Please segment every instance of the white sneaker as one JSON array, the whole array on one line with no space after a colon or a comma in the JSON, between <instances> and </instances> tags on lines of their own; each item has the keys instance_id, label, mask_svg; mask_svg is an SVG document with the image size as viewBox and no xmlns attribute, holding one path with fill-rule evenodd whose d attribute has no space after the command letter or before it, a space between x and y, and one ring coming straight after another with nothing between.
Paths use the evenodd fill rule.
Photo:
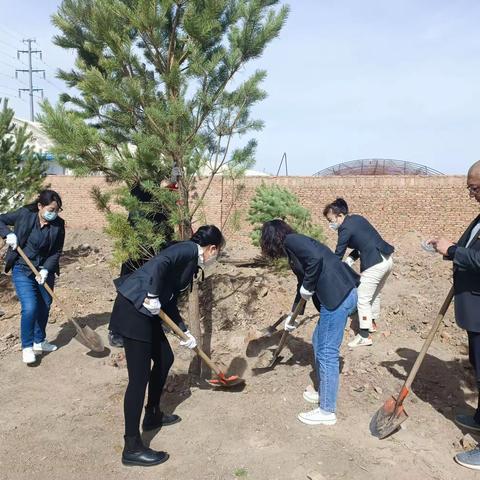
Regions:
<instances>
[{"instance_id":1,"label":"white sneaker","mask_svg":"<svg viewBox=\"0 0 480 480\"><path fill-rule=\"evenodd\" d=\"M297 418L302 422L309 425L333 425L337 422L336 414L331 412L327 412L319 408L317 408L308 412L300 413Z\"/></svg>"},{"instance_id":2,"label":"white sneaker","mask_svg":"<svg viewBox=\"0 0 480 480\"><path fill-rule=\"evenodd\" d=\"M22 349L22 358L24 363L28 364L35 363L36 361L36 357L32 347L27 347Z\"/></svg>"},{"instance_id":3,"label":"white sneaker","mask_svg":"<svg viewBox=\"0 0 480 480\"><path fill-rule=\"evenodd\" d=\"M56 345L52 344L45 340L46 341L44 341L40 343L34 343L33 346L33 350L37 352L51 352L56 351L58 347Z\"/></svg>"},{"instance_id":4,"label":"white sneaker","mask_svg":"<svg viewBox=\"0 0 480 480\"><path fill-rule=\"evenodd\" d=\"M308 402L314 404L318 404L319 402L319 395L317 391L316 392L310 384L304 391L303 394L303 399Z\"/></svg>"},{"instance_id":5,"label":"white sneaker","mask_svg":"<svg viewBox=\"0 0 480 480\"><path fill-rule=\"evenodd\" d=\"M354 348L364 346L370 346L374 343L373 342L370 336L366 338L364 338L359 334L357 334L354 339L350 342L348 343L348 347L350 348Z\"/></svg>"}]
</instances>

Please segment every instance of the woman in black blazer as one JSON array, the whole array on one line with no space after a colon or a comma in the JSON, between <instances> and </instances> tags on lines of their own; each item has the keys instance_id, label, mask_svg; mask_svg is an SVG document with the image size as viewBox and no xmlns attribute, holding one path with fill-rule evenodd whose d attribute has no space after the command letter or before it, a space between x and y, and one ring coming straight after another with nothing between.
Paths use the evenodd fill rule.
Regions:
<instances>
[{"instance_id":1,"label":"woman in black blazer","mask_svg":"<svg viewBox=\"0 0 480 480\"><path fill-rule=\"evenodd\" d=\"M46 328L52 299L43 286L45 282L53 289L54 285L54 273L59 274L59 259L63 249L65 234L64 221L57 215L62 209L62 202L60 196L53 190L43 190L33 203L14 211L0 215L0 236L4 238L9 248L6 255L5 272L12 270L12 278L21 306L21 338L23 362L29 364L36 362L36 354L55 351L57 347L46 340ZM40 275L36 278L28 266L16 251L17 245L21 247L34 266L38 269Z\"/></svg>"},{"instance_id":2,"label":"woman in black blazer","mask_svg":"<svg viewBox=\"0 0 480 480\"><path fill-rule=\"evenodd\" d=\"M142 426L145 431L176 423L181 420L178 416L165 414L160 409L160 397L174 357L158 316L161 309L175 321L187 336L188 340L179 342L181 345L192 349L196 347L196 340L183 322L177 306L177 298L180 293L189 287L199 267L201 267L214 261L225 242L222 234L218 228L213 225L207 225L199 228L189 241L178 242L166 248L132 273L119 278L114 282L118 293L113 308L109 328L114 333L123 337L129 380L124 399L125 433L125 445L122 455L122 463L126 465L148 466L162 463L168 459L168 453L151 450L144 446L140 436L139 425L145 397L145 391L148 383L148 399Z\"/></svg>"},{"instance_id":3,"label":"woman in black blazer","mask_svg":"<svg viewBox=\"0 0 480 480\"><path fill-rule=\"evenodd\" d=\"M350 267L360 257L361 284L358 288L358 303L359 331L355 338L347 345L351 348L373 345L370 333L375 332L380 315L380 306L381 292L393 268L393 257L394 247L383 240L377 230L363 216L349 214L348 206L345 200L340 197L325 207L323 214L328 221L331 229L338 232L338 240L335 253L342 260L348 247L352 249L345 261Z\"/></svg>"},{"instance_id":4,"label":"woman in black blazer","mask_svg":"<svg viewBox=\"0 0 480 480\"><path fill-rule=\"evenodd\" d=\"M359 276L336 256L328 247L309 237L297 233L287 224L281 220L273 220L263 224L260 246L264 255L273 259L287 256L291 268L297 277L297 293L292 310L301 298L308 300L313 297L314 304L320 311L320 318L313 335L312 341L319 384L318 392L304 391L303 398L308 402L317 404L318 408L298 415L299 421L311 425L332 425L336 423L336 404L339 382L339 351L348 316L355 311L357 300L356 286L359 282ZM285 322L285 330L292 331L295 327L289 314Z\"/></svg>"}]
</instances>

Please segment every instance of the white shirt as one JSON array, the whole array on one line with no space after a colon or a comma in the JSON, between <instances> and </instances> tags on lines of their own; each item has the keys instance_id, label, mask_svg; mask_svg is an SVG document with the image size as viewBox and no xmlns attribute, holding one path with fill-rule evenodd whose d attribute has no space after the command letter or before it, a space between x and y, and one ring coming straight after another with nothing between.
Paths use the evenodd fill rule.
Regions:
<instances>
[{"instance_id":1,"label":"white shirt","mask_svg":"<svg viewBox=\"0 0 480 480\"><path fill-rule=\"evenodd\" d=\"M198 265L201 266L204 264L204 254L203 250L199 244L197 244L198 250Z\"/></svg>"},{"instance_id":2,"label":"white shirt","mask_svg":"<svg viewBox=\"0 0 480 480\"><path fill-rule=\"evenodd\" d=\"M480 222L473 227L473 228L471 232L470 237L466 245L466 247L468 247L472 241L473 241L480 231Z\"/></svg>"}]
</instances>

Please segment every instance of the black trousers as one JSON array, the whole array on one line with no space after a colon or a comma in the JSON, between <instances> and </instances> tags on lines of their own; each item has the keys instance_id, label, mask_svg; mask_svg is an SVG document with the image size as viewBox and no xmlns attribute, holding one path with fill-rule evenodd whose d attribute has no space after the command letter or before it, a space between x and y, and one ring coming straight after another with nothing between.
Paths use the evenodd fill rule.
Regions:
<instances>
[{"instance_id":1,"label":"black trousers","mask_svg":"<svg viewBox=\"0 0 480 480\"><path fill-rule=\"evenodd\" d=\"M477 389L479 393L478 403L476 412L474 416L475 422L480 423L480 332L474 332L468 331L469 360L474 370Z\"/></svg>"},{"instance_id":2,"label":"black trousers","mask_svg":"<svg viewBox=\"0 0 480 480\"><path fill-rule=\"evenodd\" d=\"M159 321L153 323L152 342L146 342L124 337L124 347L129 379L124 399L125 435L130 436L140 435L139 426L144 403L146 387L148 383L148 394L147 407L159 406L161 395L170 369L173 363L174 357L172 350Z\"/></svg>"}]
</instances>

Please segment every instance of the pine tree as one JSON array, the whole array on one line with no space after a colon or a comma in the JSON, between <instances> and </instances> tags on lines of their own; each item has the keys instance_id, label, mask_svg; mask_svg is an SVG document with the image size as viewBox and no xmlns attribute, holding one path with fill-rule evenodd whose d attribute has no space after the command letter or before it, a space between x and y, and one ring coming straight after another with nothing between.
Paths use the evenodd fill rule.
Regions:
<instances>
[{"instance_id":1,"label":"pine tree","mask_svg":"<svg viewBox=\"0 0 480 480\"><path fill-rule=\"evenodd\" d=\"M1 107L0 114L0 213L17 208L31 199L41 188L45 179L46 161L34 151L29 143L31 139L31 133L27 132L26 124L20 127L13 122L14 112L8 105L8 100L0 100Z\"/></svg>"},{"instance_id":2,"label":"pine tree","mask_svg":"<svg viewBox=\"0 0 480 480\"><path fill-rule=\"evenodd\" d=\"M299 233L307 235L320 241L324 239L323 231L320 226L313 224L310 211L301 205L297 196L285 188L275 185L268 186L263 182L256 190L255 196L252 198L247 219L254 227L251 236L252 242L255 246L259 245L262 223L275 219L279 219L283 220L289 224Z\"/></svg>"},{"instance_id":3,"label":"pine tree","mask_svg":"<svg viewBox=\"0 0 480 480\"><path fill-rule=\"evenodd\" d=\"M254 138L244 141L241 147L232 148L232 139L262 129L262 122L251 118L251 108L267 96L260 86L266 75L265 70L256 70L246 78L245 66L262 55L267 45L279 35L288 15L288 7L279 5L279 0L64 0L52 20L61 33L54 40L58 46L76 51L76 66L70 71L59 71L59 77L77 93L63 94L56 107L45 101L40 119L48 135L56 142L55 153L66 159L64 165L79 174L104 173L109 181L121 182L126 186L109 195L93 192L97 202L107 213L110 234L115 238L117 260L139 259L148 252L157 251L164 239L161 231L157 232L151 217L158 210L166 214L172 226L178 227L182 238L188 238L214 176L219 173L230 172L235 175L253 165L256 146ZM133 198L129 192L138 184L154 199L146 205ZM128 222L126 215L114 208L114 203L139 212ZM198 335L200 328L195 318L191 319L193 333ZM199 176L207 176L206 182L198 182ZM172 190L164 189L169 179ZM190 315L198 318L198 311Z\"/></svg>"},{"instance_id":4,"label":"pine tree","mask_svg":"<svg viewBox=\"0 0 480 480\"><path fill-rule=\"evenodd\" d=\"M59 77L79 93L61 95L61 101L56 107L45 101L40 119L47 133L57 143L53 152L65 159L64 165L79 174L104 173L109 181L120 181L127 186L108 197L99 197L99 192L95 193L97 201L107 211L110 232L117 240L117 259L122 260L143 254L140 246L158 249L161 239L153 246L150 234L155 228L139 228L135 219L128 229L124 215L111 207L112 203L149 211L156 208L167 210L172 224L181 226L182 236L188 237L195 217L198 213L214 175L228 171L237 173L253 165L256 143L252 138L239 148L231 149L232 138L261 129L263 123L250 117L251 107L267 96L260 86L267 73L259 69L247 78L240 78L240 73L247 63L260 57L268 43L278 35L289 13L286 6L278 8L279 0L64 0L52 21L61 32L54 40L58 46L77 51L75 69L59 72ZM128 194L138 183L156 199L148 206L140 205ZM173 172L178 190L167 194L161 187ZM200 173L210 178L199 189L197 181ZM144 227L148 221L148 211L137 217ZM133 231L137 240L132 243Z\"/></svg>"}]
</instances>

